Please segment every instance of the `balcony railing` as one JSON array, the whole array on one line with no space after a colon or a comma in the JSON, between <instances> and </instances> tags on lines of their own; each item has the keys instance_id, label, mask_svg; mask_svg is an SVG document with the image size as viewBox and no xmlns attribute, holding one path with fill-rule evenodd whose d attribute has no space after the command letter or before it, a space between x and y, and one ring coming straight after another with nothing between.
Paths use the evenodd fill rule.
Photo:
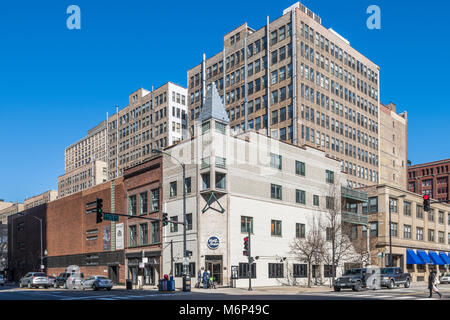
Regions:
<instances>
[{"instance_id":1,"label":"balcony railing","mask_svg":"<svg viewBox=\"0 0 450 320\"><path fill-rule=\"evenodd\" d=\"M342 215L342 221L345 222L353 224L362 225L367 225L369 220L369 216L367 215L353 213L347 212L343 212Z\"/></svg>"},{"instance_id":2,"label":"balcony railing","mask_svg":"<svg viewBox=\"0 0 450 320\"><path fill-rule=\"evenodd\" d=\"M368 200L368 193L362 191L356 190L346 187L342 186L341 193L342 197L343 197L355 200L362 202L367 202Z\"/></svg>"}]
</instances>

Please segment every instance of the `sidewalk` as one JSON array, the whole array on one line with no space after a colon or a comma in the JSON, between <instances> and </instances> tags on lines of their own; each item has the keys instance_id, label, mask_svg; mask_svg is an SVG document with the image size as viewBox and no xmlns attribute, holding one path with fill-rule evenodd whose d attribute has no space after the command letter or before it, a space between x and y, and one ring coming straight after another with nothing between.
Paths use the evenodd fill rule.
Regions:
<instances>
[{"instance_id":1,"label":"sidewalk","mask_svg":"<svg viewBox=\"0 0 450 320\"><path fill-rule=\"evenodd\" d=\"M246 294L252 295L253 294L291 294L310 293L329 292L334 290L328 286L313 286L312 288L297 286L278 286L274 287L272 286L270 287L252 287L252 291L248 291L248 287L242 288L219 287L215 289L192 288L192 292L200 293L203 292L208 292L215 293L213 292L221 293L241 295Z\"/></svg>"}]
</instances>

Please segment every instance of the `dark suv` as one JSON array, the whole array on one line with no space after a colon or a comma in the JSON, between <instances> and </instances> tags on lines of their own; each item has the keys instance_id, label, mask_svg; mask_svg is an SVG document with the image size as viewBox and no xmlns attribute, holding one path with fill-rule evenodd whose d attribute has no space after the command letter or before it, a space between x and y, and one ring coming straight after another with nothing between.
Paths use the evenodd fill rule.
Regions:
<instances>
[{"instance_id":1,"label":"dark suv","mask_svg":"<svg viewBox=\"0 0 450 320\"><path fill-rule=\"evenodd\" d=\"M382 268L380 278L382 287L387 287L392 290L395 286L399 287L402 283L405 287L405 288L409 288L410 286L411 281L411 277L410 273L404 273L401 267L390 267L388 268Z\"/></svg>"},{"instance_id":2,"label":"dark suv","mask_svg":"<svg viewBox=\"0 0 450 320\"><path fill-rule=\"evenodd\" d=\"M346 270L343 276L335 280L334 287L334 291L338 292L345 288L350 288L354 291L361 291L361 289L365 287L365 277L368 269L362 268L352 269Z\"/></svg>"},{"instance_id":3,"label":"dark suv","mask_svg":"<svg viewBox=\"0 0 450 320\"><path fill-rule=\"evenodd\" d=\"M54 287L57 288L61 287L62 285L65 288L67 288L66 283L67 279L69 278L71 274L66 272L63 273L61 273L58 277L57 276L54 283Z\"/></svg>"}]
</instances>

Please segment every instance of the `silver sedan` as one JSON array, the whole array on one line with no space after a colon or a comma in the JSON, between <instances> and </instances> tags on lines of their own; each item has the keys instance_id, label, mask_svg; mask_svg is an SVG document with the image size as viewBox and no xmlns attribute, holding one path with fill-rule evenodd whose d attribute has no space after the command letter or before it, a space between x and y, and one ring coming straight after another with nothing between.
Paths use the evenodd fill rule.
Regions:
<instances>
[{"instance_id":1,"label":"silver sedan","mask_svg":"<svg viewBox=\"0 0 450 320\"><path fill-rule=\"evenodd\" d=\"M91 288L94 290L102 289L111 290L113 286L112 281L106 277L104 276L97 275L93 276L90 276L83 281L82 284L82 288L83 290Z\"/></svg>"}]
</instances>

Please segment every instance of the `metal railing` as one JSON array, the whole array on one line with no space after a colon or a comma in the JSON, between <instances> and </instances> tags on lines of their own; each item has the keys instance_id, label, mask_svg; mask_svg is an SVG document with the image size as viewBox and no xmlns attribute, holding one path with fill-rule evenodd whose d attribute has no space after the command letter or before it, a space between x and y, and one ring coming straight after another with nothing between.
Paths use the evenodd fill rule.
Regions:
<instances>
[{"instance_id":1,"label":"metal railing","mask_svg":"<svg viewBox=\"0 0 450 320\"><path fill-rule=\"evenodd\" d=\"M367 215L353 213L347 212L343 212L342 215L342 221L349 223L361 225L367 225L369 221L369 216Z\"/></svg>"},{"instance_id":2,"label":"metal railing","mask_svg":"<svg viewBox=\"0 0 450 320\"><path fill-rule=\"evenodd\" d=\"M346 187L342 186L341 193L342 197L350 198L356 200L360 201L367 202L369 197L368 198L368 193L361 191L356 190Z\"/></svg>"}]
</instances>

